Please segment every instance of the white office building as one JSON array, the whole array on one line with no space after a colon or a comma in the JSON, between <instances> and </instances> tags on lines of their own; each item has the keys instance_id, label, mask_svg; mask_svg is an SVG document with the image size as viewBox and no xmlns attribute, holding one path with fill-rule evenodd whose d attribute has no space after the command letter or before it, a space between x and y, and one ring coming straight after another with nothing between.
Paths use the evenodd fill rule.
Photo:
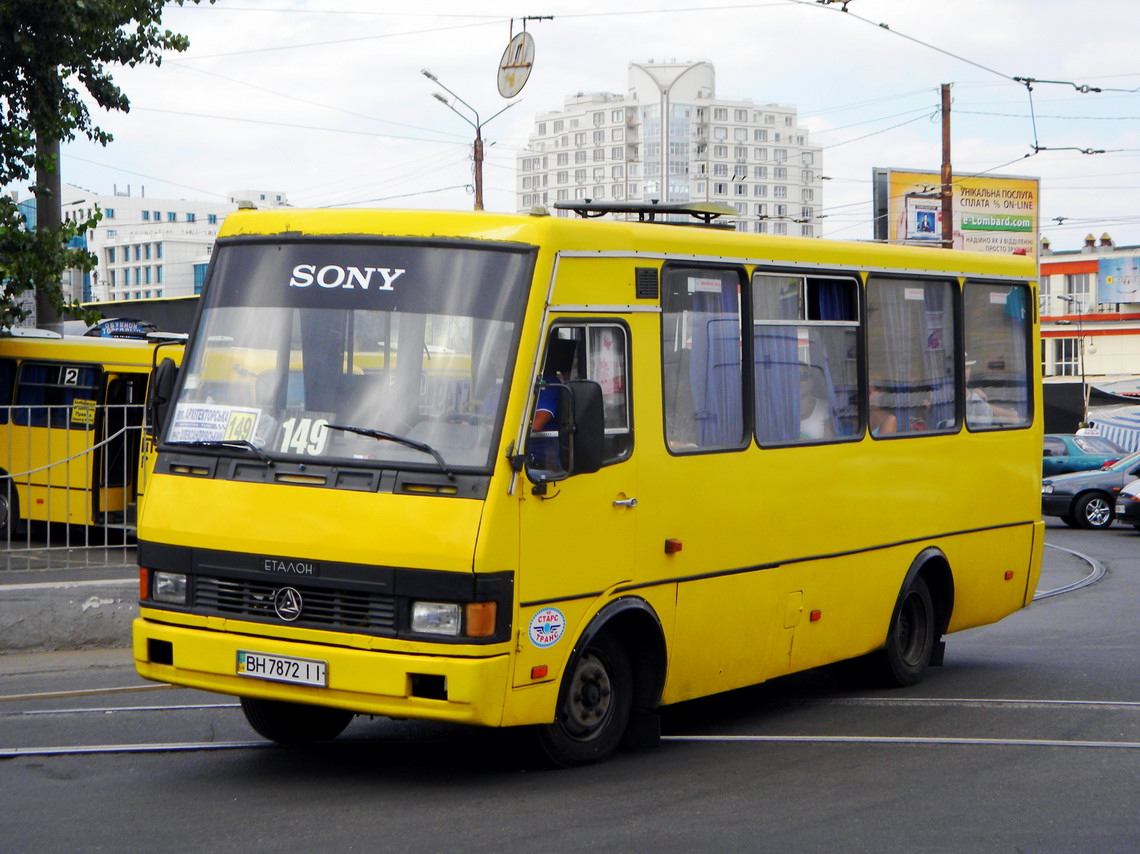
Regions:
<instances>
[{"instance_id":1,"label":"white office building","mask_svg":"<svg viewBox=\"0 0 1140 854\"><path fill-rule=\"evenodd\" d=\"M808 131L798 125L795 107L716 97L714 67L709 63L630 63L628 93L581 93L566 98L563 110L537 114L527 149L518 156L517 185L518 210L588 199L597 202L681 202L712 201L732 204L740 214L739 228L750 232L820 237L819 211L822 205L821 149L808 143Z\"/></svg>"},{"instance_id":2,"label":"white office building","mask_svg":"<svg viewBox=\"0 0 1140 854\"><path fill-rule=\"evenodd\" d=\"M258 207L279 207L287 204L285 192L246 190L231 192L226 202L215 202L181 199L158 199L116 190L113 195L103 195L65 184L62 189L62 211L64 220L82 220L91 216L98 206L104 217L86 236L87 247L99 260L89 277L72 276L64 282L68 295L85 302L95 302L187 296L199 293L219 227L225 215L237 209L237 201L251 200Z\"/></svg>"}]
</instances>

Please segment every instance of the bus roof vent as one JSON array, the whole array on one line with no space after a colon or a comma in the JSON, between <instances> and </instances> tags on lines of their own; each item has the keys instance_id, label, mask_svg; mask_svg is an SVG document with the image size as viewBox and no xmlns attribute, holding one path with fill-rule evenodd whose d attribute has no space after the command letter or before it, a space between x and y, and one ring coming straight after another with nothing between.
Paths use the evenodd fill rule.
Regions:
<instances>
[{"instance_id":1,"label":"bus roof vent","mask_svg":"<svg viewBox=\"0 0 1140 854\"><path fill-rule=\"evenodd\" d=\"M714 202L684 202L666 203L652 202L646 203L594 202L589 199L554 203L556 209L573 211L581 218L594 218L609 214L637 214L638 222L696 225L733 229L734 224L713 222L721 217L740 217L740 212L729 204ZM698 221L671 218L688 216Z\"/></svg>"}]
</instances>

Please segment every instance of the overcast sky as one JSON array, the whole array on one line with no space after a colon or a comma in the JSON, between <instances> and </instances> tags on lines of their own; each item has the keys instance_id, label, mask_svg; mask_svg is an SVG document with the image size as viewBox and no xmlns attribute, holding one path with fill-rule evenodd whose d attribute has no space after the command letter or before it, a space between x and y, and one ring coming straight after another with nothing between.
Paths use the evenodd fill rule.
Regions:
<instances>
[{"instance_id":1,"label":"overcast sky","mask_svg":"<svg viewBox=\"0 0 1140 854\"><path fill-rule=\"evenodd\" d=\"M562 108L565 97L579 92L626 92L629 62L706 59L715 65L717 96L793 106L823 152L823 237L871 239L871 169L878 166L938 170L940 164L939 85L953 83L952 139L954 172L1041 177L1043 231L1056 249L1077 248L1087 233L1110 233L1118 245L1140 244L1140 3L1135 0L952 0L850 0L847 12L809 0L698 3L691 0L589 0L510 4L491 0L418 0L414 14L374 11L398 5L369 0L220 0L213 6L168 7L163 25L190 36L191 48L152 67L112 71L133 104L129 114L95 112L96 121L116 138L106 149L82 140L63 146L62 180L99 193L124 192L156 198L223 200L231 189L252 188L284 191L296 207L340 205L458 209L471 208L471 128L431 95L438 89L419 72L426 67L487 119L512 102L512 107L486 124L485 204L488 210L514 211L515 155L525 147L536 113ZM521 94L508 103L496 91L497 65L512 33L523 28L522 14L553 17L525 22L536 43L534 70ZM1034 78L1031 90L1012 78Z\"/></svg>"}]
</instances>

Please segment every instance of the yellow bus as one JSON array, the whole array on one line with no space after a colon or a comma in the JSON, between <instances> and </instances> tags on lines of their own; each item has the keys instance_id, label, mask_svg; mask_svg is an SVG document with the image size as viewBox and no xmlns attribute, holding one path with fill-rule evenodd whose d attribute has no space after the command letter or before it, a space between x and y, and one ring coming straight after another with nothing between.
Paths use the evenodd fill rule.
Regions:
<instances>
[{"instance_id":1,"label":"yellow bus","mask_svg":"<svg viewBox=\"0 0 1140 854\"><path fill-rule=\"evenodd\" d=\"M910 686L943 657L943 635L998 620L1030 603L1039 573L1043 534L1039 503L1041 429L1034 268L1025 258L736 233L709 223L723 205L621 206L646 221L600 220L604 206L583 203L580 217L410 211L241 211L228 218L219 237L190 347L162 421L158 460L139 528L140 614L134 625L133 658L145 678L237 695L254 730L283 744L335 737L357 713L507 727L533 725L545 754L558 766L599 761L624 743L653 743L659 707L858 656L877 681ZM244 352L228 386L211 375Z\"/></svg>"},{"instance_id":2,"label":"yellow bus","mask_svg":"<svg viewBox=\"0 0 1140 854\"><path fill-rule=\"evenodd\" d=\"M0 540L9 541L16 528L28 522L121 528L125 531L140 488L145 394L157 352L180 358L182 342L169 347L156 341L61 335L40 330L16 330L0 337L0 514Z\"/></svg>"}]
</instances>

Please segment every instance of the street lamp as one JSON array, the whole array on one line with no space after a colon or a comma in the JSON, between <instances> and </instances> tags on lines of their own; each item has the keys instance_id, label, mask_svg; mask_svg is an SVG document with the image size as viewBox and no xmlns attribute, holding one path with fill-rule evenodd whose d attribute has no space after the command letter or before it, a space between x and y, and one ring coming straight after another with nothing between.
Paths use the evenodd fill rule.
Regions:
<instances>
[{"instance_id":1,"label":"street lamp","mask_svg":"<svg viewBox=\"0 0 1140 854\"><path fill-rule=\"evenodd\" d=\"M1070 304L1075 308L1077 320L1078 346L1078 360L1082 386L1082 393L1083 405L1081 427L1087 426L1088 422L1089 394L1089 387L1086 381L1085 361L1084 357L1085 349L1083 330L1083 317L1081 301L1072 295L1058 294L1057 298Z\"/></svg>"},{"instance_id":2,"label":"street lamp","mask_svg":"<svg viewBox=\"0 0 1140 854\"><path fill-rule=\"evenodd\" d=\"M483 153L482 127L515 104L514 102L501 109L485 121L481 121L478 112L469 104L445 85L427 68L420 70L423 75L450 94L454 99L465 107L473 114L474 120L457 109L452 102L439 93L433 93L433 97L445 105L475 129L475 136L473 148L475 198L474 210L484 210L482 173Z\"/></svg>"},{"instance_id":3,"label":"street lamp","mask_svg":"<svg viewBox=\"0 0 1140 854\"><path fill-rule=\"evenodd\" d=\"M669 147L670 137L669 133L670 119L670 92L682 77L689 72L701 66L709 66L708 62L696 62L687 66L678 74L670 80L661 79L662 76L669 73L669 66L648 66L637 63L630 63L631 67L639 69L654 84L660 96L661 170L660 197L667 202L672 200L669 194ZM706 188L706 201L708 201L708 188L713 176L708 174L705 184Z\"/></svg>"}]
</instances>

